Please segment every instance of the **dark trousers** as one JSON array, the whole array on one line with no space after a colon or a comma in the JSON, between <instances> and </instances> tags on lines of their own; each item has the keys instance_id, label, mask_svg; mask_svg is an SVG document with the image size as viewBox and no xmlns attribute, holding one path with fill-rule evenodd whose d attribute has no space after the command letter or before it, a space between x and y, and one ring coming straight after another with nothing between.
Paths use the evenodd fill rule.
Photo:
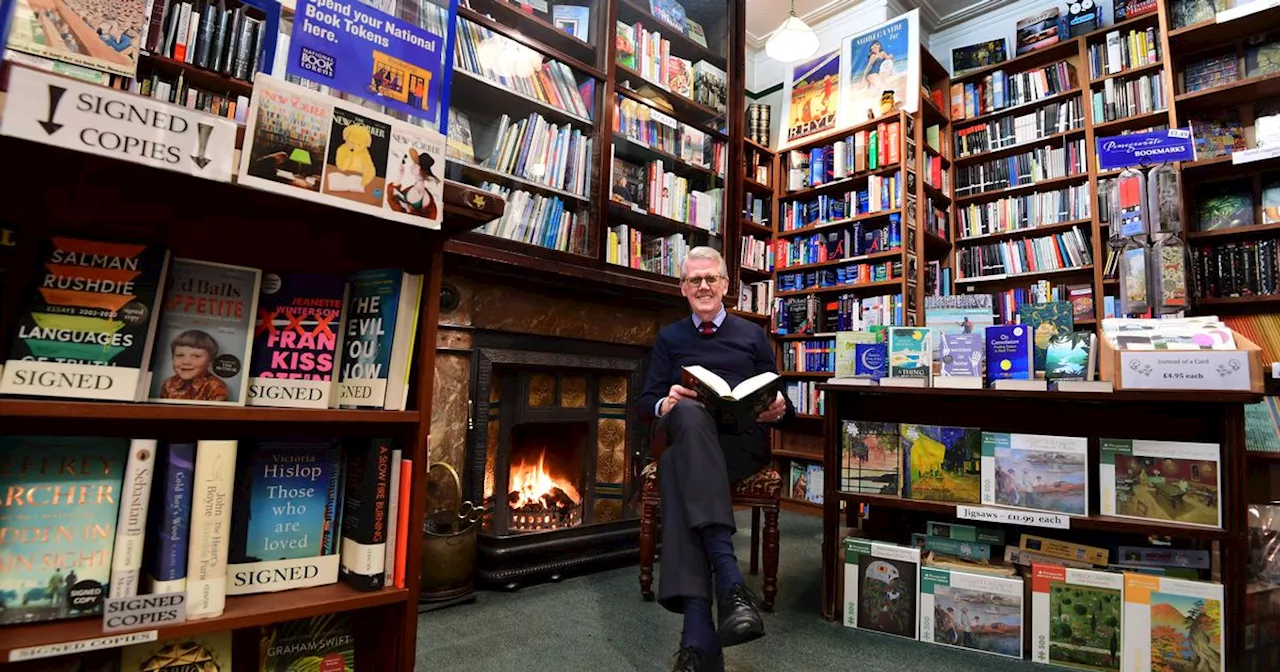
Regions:
<instances>
[{"instance_id":1,"label":"dark trousers","mask_svg":"<svg viewBox=\"0 0 1280 672\"><path fill-rule=\"evenodd\" d=\"M662 554L659 581L659 602L668 610L681 614L684 597L712 598L710 564L705 554L699 530L708 525L722 525L736 533L730 490L730 483L750 475L767 459L767 450L757 432L741 435L720 435L713 419L699 403L684 399L659 420L657 431L666 431L668 447L659 459L660 507L662 518Z\"/></svg>"}]
</instances>

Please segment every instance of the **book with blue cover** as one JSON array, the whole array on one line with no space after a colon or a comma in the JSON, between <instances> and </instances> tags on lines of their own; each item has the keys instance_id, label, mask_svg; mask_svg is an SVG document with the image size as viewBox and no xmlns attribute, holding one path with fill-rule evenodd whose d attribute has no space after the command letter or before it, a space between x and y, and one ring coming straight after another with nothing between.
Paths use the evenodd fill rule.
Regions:
<instances>
[{"instance_id":1,"label":"book with blue cover","mask_svg":"<svg viewBox=\"0 0 1280 672\"><path fill-rule=\"evenodd\" d=\"M236 477L237 505L233 510L230 562L234 564L315 557L329 552L329 539L332 534L332 501L336 501L341 470L341 450L335 442L262 442L249 451L240 451Z\"/></svg>"},{"instance_id":2,"label":"book with blue cover","mask_svg":"<svg viewBox=\"0 0 1280 672\"><path fill-rule=\"evenodd\" d=\"M992 384L997 380L1005 379L1020 380L1030 380L1033 376L1032 348L1029 328L1023 325L995 325L986 329L986 358L988 383Z\"/></svg>"},{"instance_id":3,"label":"book with blue cover","mask_svg":"<svg viewBox=\"0 0 1280 672\"><path fill-rule=\"evenodd\" d=\"M1033 361L1034 371L1045 371L1046 352L1051 338L1061 334L1070 333L1073 328L1073 309L1068 301L1053 301L1049 302L1021 305L1018 310L1019 322L1030 329L1033 348Z\"/></svg>"},{"instance_id":4,"label":"book with blue cover","mask_svg":"<svg viewBox=\"0 0 1280 672\"><path fill-rule=\"evenodd\" d=\"M889 378L922 378L927 380L932 372L932 348L931 329L923 327L890 327L889 332Z\"/></svg>"},{"instance_id":5,"label":"book with blue cover","mask_svg":"<svg viewBox=\"0 0 1280 672\"><path fill-rule=\"evenodd\" d=\"M867 377L877 381L886 376L888 372L888 346L884 343L860 343L855 345L855 368L854 373L855 377Z\"/></svg>"},{"instance_id":6,"label":"book with blue cover","mask_svg":"<svg viewBox=\"0 0 1280 672\"><path fill-rule=\"evenodd\" d=\"M342 407L402 410L407 400L407 378L416 328L418 307L421 298L422 276L409 274L400 269L375 269L354 273L349 276L342 329L339 339L340 365L336 403Z\"/></svg>"},{"instance_id":7,"label":"book with blue cover","mask_svg":"<svg viewBox=\"0 0 1280 672\"><path fill-rule=\"evenodd\" d=\"M192 484L196 445L192 443L161 443L157 448L156 473L153 478L153 491L150 498L147 520L147 541L144 547L143 569L143 592L151 594L182 592L186 589L187 559L191 511Z\"/></svg>"}]
</instances>

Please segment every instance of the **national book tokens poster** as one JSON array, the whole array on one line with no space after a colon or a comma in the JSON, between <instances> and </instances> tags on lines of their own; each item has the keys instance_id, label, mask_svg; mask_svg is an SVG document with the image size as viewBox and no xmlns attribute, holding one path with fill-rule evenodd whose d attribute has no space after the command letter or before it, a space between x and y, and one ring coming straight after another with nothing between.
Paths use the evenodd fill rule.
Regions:
<instances>
[{"instance_id":1,"label":"national book tokens poster","mask_svg":"<svg viewBox=\"0 0 1280 672\"><path fill-rule=\"evenodd\" d=\"M77 66L89 68L127 77L135 76L140 37L150 5L141 0L15 0L7 46L11 49Z\"/></svg>"},{"instance_id":2,"label":"national book tokens poster","mask_svg":"<svg viewBox=\"0 0 1280 672\"><path fill-rule=\"evenodd\" d=\"M787 109L786 145L834 129L836 125L839 99L840 51L833 51L791 68L787 71L789 97Z\"/></svg>"},{"instance_id":3,"label":"national book tokens poster","mask_svg":"<svg viewBox=\"0 0 1280 672\"><path fill-rule=\"evenodd\" d=\"M920 90L919 23L919 10L913 11L859 34L845 38L842 44L841 59L844 71L841 76L840 127L850 126L902 110L914 113L918 107Z\"/></svg>"}]
</instances>

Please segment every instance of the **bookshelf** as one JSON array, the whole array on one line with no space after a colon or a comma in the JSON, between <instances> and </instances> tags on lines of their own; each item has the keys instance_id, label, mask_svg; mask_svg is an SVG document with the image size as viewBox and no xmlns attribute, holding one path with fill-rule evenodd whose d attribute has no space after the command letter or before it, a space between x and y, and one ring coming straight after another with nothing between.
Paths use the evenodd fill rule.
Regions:
<instances>
[{"instance_id":1,"label":"bookshelf","mask_svg":"<svg viewBox=\"0 0 1280 672\"><path fill-rule=\"evenodd\" d=\"M17 226L19 242L0 293L0 345L6 353L38 269L37 241L55 232L162 243L173 255L286 272L345 273L368 268L399 267L424 275L407 411L315 410L135 403L106 403L0 397L0 421L6 433L146 437L167 441L200 438L272 439L294 436L389 437L417 464L427 466L439 304L445 240L503 214L503 200L458 182L446 182L442 230L434 231L233 184L217 182L5 137L0 139L0 151L24 157L24 170L10 174L5 193L25 196L1 199L0 218ZM235 667L257 668L259 627L312 616L351 611L357 663L361 669L413 670L415 658L422 535L407 536L405 587L359 593L343 582L285 592L228 597L222 615L158 628L158 640L232 630ZM8 662L15 649L102 638L102 618L86 618L3 626L0 662ZM409 529L421 529L427 504L425 480L416 477L409 493Z\"/></svg>"}]
</instances>

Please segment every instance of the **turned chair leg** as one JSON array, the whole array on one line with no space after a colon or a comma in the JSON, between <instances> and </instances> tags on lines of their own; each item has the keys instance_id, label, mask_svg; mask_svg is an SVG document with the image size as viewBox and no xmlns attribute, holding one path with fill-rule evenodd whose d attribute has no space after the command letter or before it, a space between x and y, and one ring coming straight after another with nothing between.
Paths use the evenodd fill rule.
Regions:
<instances>
[{"instance_id":1,"label":"turned chair leg","mask_svg":"<svg viewBox=\"0 0 1280 672\"><path fill-rule=\"evenodd\" d=\"M776 503L765 508L764 515L763 544L763 596L764 606L766 610L772 611L778 590L777 579L780 549L778 519L780 506Z\"/></svg>"},{"instance_id":2,"label":"turned chair leg","mask_svg":"<svg viewBox=\"0 0 1280 672\"><path fill-rule=\"evenodd\" d=\"M659 504L646 498L642 502L642 511L640 525L639 550L640 556L640 575L639 580L641 593L644 600L651 601L655 598L652 588L653 580L653 568L656 551L656 541L655 536Z\"/></svg>"},{"instance_id":3,"label":"turned chair leg","mask_svg":"<svg viewBox=\"0 0 1280 672\"><path fill-rule=\"evenodd\" d=\"M751 542L749 571L751 575L755 575L759 573L760 517L760 507L752 506L752 513L750 543Z\"/></svg>"}]
</instances>

